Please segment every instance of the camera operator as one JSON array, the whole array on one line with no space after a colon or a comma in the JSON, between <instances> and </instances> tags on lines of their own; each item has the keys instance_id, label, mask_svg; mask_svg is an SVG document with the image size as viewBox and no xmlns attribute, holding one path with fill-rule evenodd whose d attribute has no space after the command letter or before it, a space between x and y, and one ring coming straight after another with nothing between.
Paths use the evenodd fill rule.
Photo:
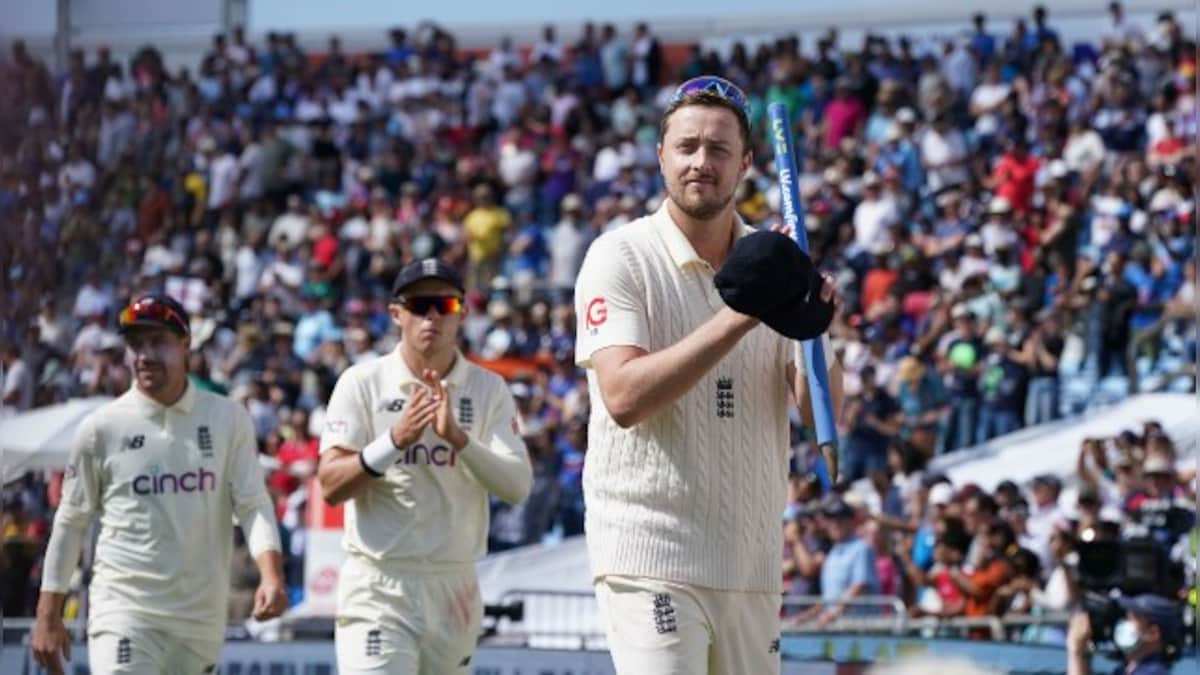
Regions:
<instances>
[{"instance_id":1,"label":"camera operator","mask_svg":"<svg viewBox=\"0 0 1200 675\"><path fill-rule=\"evenodd\" d=\"M1112 642L1120 650L1123 663L1114 670L1114 675L1168 675L1171 671L1170 661L1182 638L1182 625L1179 606L1169 599L1150 594L1118 598L1117 602L1126 615L1117 623L1113 631ZM1091 674L1092 626L1087 612L1077 612L1071 618L1067 639L1067 675L1087 675Z\"/></svg>"}]
</instances>

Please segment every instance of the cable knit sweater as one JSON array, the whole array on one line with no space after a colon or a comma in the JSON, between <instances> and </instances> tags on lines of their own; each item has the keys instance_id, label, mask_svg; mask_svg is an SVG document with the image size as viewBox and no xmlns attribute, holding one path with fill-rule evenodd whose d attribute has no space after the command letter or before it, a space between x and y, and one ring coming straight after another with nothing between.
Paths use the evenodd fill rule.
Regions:
<instances>
[{"instance_id":1,"label":"cable knit sweater","mask_svg":"<svg viewBox=\"0 0 1200 675\"><path fill-rule=\"evenodd\" d=\"M792 352L789 341L761 325L746 335L728 355L681 398L632 428L620 429L605 408L589 358L598 348L632 344L653 353L676 343L707 321L724 305L714 286L714 269L698 255L664 209L605 234L591 245L578 278L575 297L578 317L577 361L587 369L592 409L583 484L587 506L586 529L593 578L616 575L650 577L723 590L780 593L781 514L786 496L789 397L785 369ZM743 235L753 230L740 226Z\"/></svg>"}]
</instances>

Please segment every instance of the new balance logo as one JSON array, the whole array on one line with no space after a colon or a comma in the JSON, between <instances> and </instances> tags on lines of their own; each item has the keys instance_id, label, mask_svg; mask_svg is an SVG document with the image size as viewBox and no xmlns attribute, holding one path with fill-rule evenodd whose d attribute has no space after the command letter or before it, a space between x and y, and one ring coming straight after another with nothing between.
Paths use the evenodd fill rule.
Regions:
<instances>
[{"instance_id":1,"label":"new balance logo","mask_svg":"<svg viewBox=\"0 0 1200 675\"><path fill-rule=\"evenodd\" d=\"M677 620L675 611L672 605L671 596L668 594L656 594L653 599L653 613L656 630L659 634L673 633L677 631Z\"/></svg>"},{"instance_id":2,"label":"new balance logo","mask_svg":"<svg viewBox=\"0 0 1200 675\"><path fill-rule=\"evenodd\" d=\"M458 665L459 668L464 668L470 665L471 657L472 656L468 655L462 659L462 660Z\"/></svg>"},{"instance_id":3,"label":"new balance logo","mask_svg":"<svg viewBox=\"0 0 1200 675\"><path fill-rule=\"evenodd\" d=\"M469 429L473 423L474 413L472 400L466 396L459 399L458 419L459 425L465 429Z\"/></svg>"},{"instance_id":4,"label":"new balance logo","mask_svg":"<svg viewBox=\"0 0 1200 675\"><path fill-rule=\"evenodd\" d=\"M734 417L734 400L733 379L728 377L722 377L717 380L716 401L716 413L718 418L729 419Z\"/></svg>"},{"instance_id":5,"label":"new balance logo","mask_svg":"<svg viewBox=\"0 0 1200 675\"><path fill-rule=\"evenodd\" d=\"M202 455L206 458L213 458L213 443L209 427L205 425L198 427L197 436L197 443Z\"/></svg>"},{"instance_id":6,"label":"new balance logo","mask_svg":"<svg viewBox=\"0 0 1200 675\"><path fill-rule=\"evenodd\" d=\"M381 655L382 650L381 631L375 628L367 633L365 649L365 655L369 657L376 657Z\"/></svg>"},{"instance_id":7,"label":"new balance logo","mask_svg":"<svg viewBox=\"0 0 1200 675\"><path fill-rule=\"evenodd\" d=\"M117 645L117 650L116 661L117 665L128 665L132 663L131 642L129 638L119 638Z\"/></svg>"},{"instance_id":8,"label":"new balance logo","mask_svg":"<svg viewBox=\"0 0 1200 675\"><path fill-rule=\"evenodd\" d=\"M376 410L380 412L391 412L395 413L403 410L405 403L405 399L394 399L392 400L382 402Z\"/></svg>"},{"instance_id":9,"label":"new balance logo","mask_svg":"<svg viewBox=\"0 0 1200 675\"><path fill-rule=\"evenodd\" d=\"M123 437L122 450L135 450L143 448L145 439L145 435L138 435Z\"/></svg>"},{"instance_id":10,"label":"new balance logo","mask_svg":"<svg viewBox=\"0 0 1200 675\"><path fill-rule=\"evenodd\" d=\"M775 654L779 653L780 649L780 638L776 638L770 642L768 653L771 654Z\"/></svg>"}]
</instances>

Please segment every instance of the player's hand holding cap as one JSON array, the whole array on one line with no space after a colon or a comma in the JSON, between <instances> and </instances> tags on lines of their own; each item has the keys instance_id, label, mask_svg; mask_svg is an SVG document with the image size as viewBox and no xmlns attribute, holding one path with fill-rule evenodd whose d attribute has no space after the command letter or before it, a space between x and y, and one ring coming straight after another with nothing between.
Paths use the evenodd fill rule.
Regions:
<instances>
[{"instance_id":1,"label":"player's hand holding cap","mask_svg":"<svg viewBox=\"0 0 1200 675\"><path fill-rule=\"evenodd\" d=\"M792 339L805 340L816 338L825 332L832 321L836 307L834 303L823 301L820 296L822 280L810 258L788 237L782 233L763 230L739 238L715 278L716 287L726 304L735 311L755 317L777 332Z\"/></svg>"}]
</instances>

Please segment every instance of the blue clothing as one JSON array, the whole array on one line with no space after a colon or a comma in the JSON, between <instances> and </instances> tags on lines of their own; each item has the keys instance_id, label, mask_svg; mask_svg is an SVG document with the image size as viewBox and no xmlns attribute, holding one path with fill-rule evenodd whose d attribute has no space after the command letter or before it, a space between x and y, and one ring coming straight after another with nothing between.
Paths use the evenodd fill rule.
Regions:
<instances>
[{"instance_id":1,"label":"blue clothing","mask_svg":"<svg viewBox=\"0 0 1200 675\"><path fill-rule=\"evenodd\" d=\"M912 557L914 564L919 568L923 570L927 570L931 568L933 563L933 553L936 541L936 535L930 525L922 525L917 531L914 539Z\"/></svg>"},{"instance_id":2,"label":"blue clothing","mask_svg":"<svg viewBox=\"0 0 1200 675\"><path fill-rule=\"evenodd\" d=\"M941 379L931 370L927 370L915 389L911 387L908 382L902 382L897 393L896 401L906 418L905 426L911 431L917 417L926 412L944 405L947 401L947 394Z\"/></svg>"},{"instance_id":3,"label":"blue clothing","mask_svg":"<svg viewBox=\"0 0 1200 675\"><path fill-rule=\"evenodd\" d=\"M876 163L876 171L882 175L888 168L895 168L900 172L902 186L909 192L918 192L925 183L925 175L918 151L909 141L903 140L894 145L888 144L881 148Z\"/></svg>"},{"instance_id":4,"label":"blue clothing","mask_svg":"<svg viewBox=\"0 0 1200 675\"><path fill-rule=\"evenodd\" d=\"M995 46L996 42L994 37L986 33L977 33L972 36L970 43L970 47L978 56L979 62L985 64L990 62L995 52Z\"/></svg>"},{"instance_id":5,"label":"blue clothing","mask_svg":"<svg viewBox=\"0 0 1200 675\"><path fill-rule=\"evenodd\" d=\"M1148 657L1142 661L1137 663L1133 670L1127 672L1125 663L1118 666L1113 670L1113 675L1169 675L1172 671L1171 666L1163 660L1159 654L1155 654Z\"/></svg>"},{"instance_id":6,"label":"blue clothing","mask_svg":"<svg viewBox=\"0 0 1200 675\"><path fill-rule=\"evenodd\" d=\"M549 253L542 227L535 224L529 224L522 228L518 235L518 239L523 238L529 238L529 245L519 254L512 257L511 264L514 272L531 272L535 274L541 274L544 266L549 260Z\"/></svg>"},{"instance_id":7,"label":"blue clothing","mask_svg":"<svg viewBox=\"0 0 1200 675\"><path fill-rule=\"evenodd\" d=\"M873 594L878 592L878 581L876 577L874 552L867 543L855 536L835 544L827 554L821 570L821 598L827 603L834 603L840 600L851 587L861 584L866 586L865 594Z\"/></svg>"},{"instance_id":8,"label":"blue clothing","mask_svg":"<svg viewBox=\"0 0 1200 675\"><path fill-rule=\"evenodd\" d=\"M332 315L327 310L320 310L302 316L296 324L294 333L293 350L294 354L303 361L307 361L310 355L326 340L341 340L341 331L337 326Z\"/></svg>"}]
</instances>

